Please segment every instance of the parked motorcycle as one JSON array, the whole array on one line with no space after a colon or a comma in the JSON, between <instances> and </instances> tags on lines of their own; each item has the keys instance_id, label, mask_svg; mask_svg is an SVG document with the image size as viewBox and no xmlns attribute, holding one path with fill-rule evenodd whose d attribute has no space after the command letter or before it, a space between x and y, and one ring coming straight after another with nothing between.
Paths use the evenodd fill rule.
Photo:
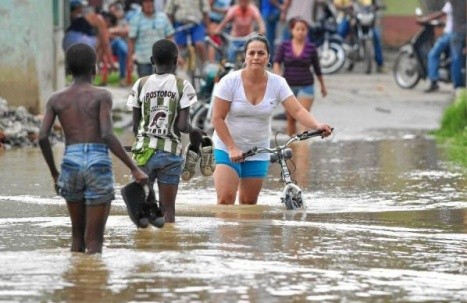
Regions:
<instances>
[{"instance_id":1,"label":"parked motorcycle","mask_svg":"<svg viewBox=\"0 0 467 303\"><path fill-rule=\"evenodd\" d=\"M346 54L343 40L337 32L336 12L333 6L326 1L319 2L321 10L321 16L318 21L317 24L310 29L310 40L317 46L322 74L332 74L338 72L344 64L346 59Z\"/></svg>"},{"instance_id":2,"label":"parked motorcycle","mask_svg":"<svg viewBox=\"0 0 467 303\"><path fill-rule=\"evenodd\" d=\"M384 8L383 6L371 5L364 6L358 3L354 2L352 8L350 16L351 29L349 43L348 60L349 58L349 70L351 70L356 62L364 62L365 66L365 72L369 75L372 71L374 54L373 35L373 29L375 25L376 17L376 11Z\"/></svg>"},{"instance_id":3,"label":"parked motorcycle","mask_svg":"<svg viewBox=\"0 0 467 303\"><path fill-rule=\"evenodd\" d=\"M418 83L420 79L427 79L427 66L428 54L435 42L435 31L436 27L440 27L444 24L438 20L433 20L425 22L416 22L421 25L421 29L411 38L409 42L404 45L400 48L394 65L393 72L394 78L396 82L401 88L408 89L415 87ZM449 53L443 53L440 59L439 72L439 80L447 83L451 82L450 69L450 58Z\"/></svg>"}]
</instances>

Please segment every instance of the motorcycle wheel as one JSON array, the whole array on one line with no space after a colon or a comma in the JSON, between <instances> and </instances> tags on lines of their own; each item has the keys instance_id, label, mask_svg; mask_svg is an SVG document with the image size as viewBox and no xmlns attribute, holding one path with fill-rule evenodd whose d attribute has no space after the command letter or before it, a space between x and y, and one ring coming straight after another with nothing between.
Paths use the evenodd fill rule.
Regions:
<instances>
[{"instance_id":1,"label":"motorcycle wheel","mask_svg":"<svg viewBox=\"0 0 467 303\"><path fill-rule=\"evenodd\" d=\"M371 74L372 70L373 55L372 54L372 42L368 40L364 40L363 42L362 40L363 46L363 56L365 64L365 73L367 74Z\"/></svg>"},{"instance_id":2,"label":"motorcycle wheel","mask_svg":"<svg viewBox=\"0 0 467 303\"><path fill-rule=\"evenodd\" d=\"M319 57L321 69L323 74L332 74L337 72L341 69L345 62L346 56L345 50L342 45L335 42L330 42L328 49L325 49L321 46L319 49Z\"/></svg>"},{"instance_id":3,"label":"motorcycle wheel","mask_svg":"<svg viewBox=\"0 0 467 303\"><path fill-rule=\"evenodd\" d=\"M421 77L418 70L418 65L415 56L407 51L404 51L399 53L395 61L393 72L394 78L398 86L404 89L411 89L417 85Z\"/></svg>"}]
</instances>

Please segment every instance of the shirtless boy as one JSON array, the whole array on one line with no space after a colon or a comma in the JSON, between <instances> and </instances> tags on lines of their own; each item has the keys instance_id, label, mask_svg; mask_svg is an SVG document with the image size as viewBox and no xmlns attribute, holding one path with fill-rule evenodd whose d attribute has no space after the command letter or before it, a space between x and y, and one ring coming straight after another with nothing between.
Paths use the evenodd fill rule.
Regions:
<instances>
[{"instance_id":1,"label":"shirtless boy","mask_svg":"<svg viewBox=\"0 0 467 303\"><path fill-rule=\"evenodd\" d=\"M39 142L42 153L49 168L54 182L55 189L66 201L72 224L72 239L71 252L84 252L90 254L102 252L105 225L109 214L111 202L114 198L114 181L112 163L108 150L117 156L131 171L132 175L136 182L143 184L147 182L148 177L133 161L127 154L123 147L114 134L111 116L112 102L112 96L107 90L94 87L91 81L96 72L96 54L93 48L85 44L80 43L72 46L66 51L66 64L67 70L73 77L74 81L72 85L53 94L47 102L41 129ZM64 132L66 146L61 167L61 173L57 170L48 136L57 116Z\"/></svg>"}]
</instances>

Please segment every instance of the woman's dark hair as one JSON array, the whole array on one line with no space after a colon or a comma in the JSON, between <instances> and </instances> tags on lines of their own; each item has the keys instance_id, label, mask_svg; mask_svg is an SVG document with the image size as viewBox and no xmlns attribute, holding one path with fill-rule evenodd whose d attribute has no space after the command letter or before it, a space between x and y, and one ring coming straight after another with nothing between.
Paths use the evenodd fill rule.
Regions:
<instances>
[{"instance_id":1,"label":"woman's dark hair","mask_svg":"<svg viewBox=\"0 0 467 303\"><path fill-rule=\"evenodd\" d=\"M308 22L302 18L300 17L295 17L290 20L288 26L289 24L289 29L292 30L298 22L300 22L304 24L307 28L308 29L310 29L310 26Z\"/></svg>"},{"instance_id":2,"label":"woman's dark hair","mask_svg":"<svg viewBox=\"0 0 467 303\"><path fill-rule=\"evenodd\" d=\"M265 36L264 36L260 34L254 34L245 42L244 47L244 53L246 54L247 49L249 44L254 41L258 41L264 43L266 47L268 55L269 54L271 53L271 48L269 43Z\"/></svg>"},{"instance_id":3,"label":"woman's dark hair","mask_svg":"<svg viewBox=\"0 0 467 303\"><path fill-rule=\"evenodd\" d=\"M68 72L72 74L72 76L80 76L89 74L93 72L96 64L96 53L94 49L90 46L86 44L82 43L78 43L69 47L66 51L65 57L66 59L66 68Z\"/></svg>"}]
</instances>

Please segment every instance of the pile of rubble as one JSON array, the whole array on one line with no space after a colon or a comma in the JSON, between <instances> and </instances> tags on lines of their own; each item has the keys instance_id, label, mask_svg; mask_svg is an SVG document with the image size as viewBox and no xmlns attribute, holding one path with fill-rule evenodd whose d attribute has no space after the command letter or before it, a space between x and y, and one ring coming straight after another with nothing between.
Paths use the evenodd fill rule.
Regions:
<instances>
[{"instance_id":1,"label":"pile of rubble","mask_svg":"<svg viewBox=\"0 0 467 303\"><path fill-rule=\"evenodd\" d=\"M41 122L41 117L30 114L23 105L16 108L8 106L8 102L4 99L0 97L0 149L9 149L17 147L37 146ZM53 145L57 141L63 142L63 135L60 128L54 128L50 135L50 139Z\"/></svg>"}]
</instances>

